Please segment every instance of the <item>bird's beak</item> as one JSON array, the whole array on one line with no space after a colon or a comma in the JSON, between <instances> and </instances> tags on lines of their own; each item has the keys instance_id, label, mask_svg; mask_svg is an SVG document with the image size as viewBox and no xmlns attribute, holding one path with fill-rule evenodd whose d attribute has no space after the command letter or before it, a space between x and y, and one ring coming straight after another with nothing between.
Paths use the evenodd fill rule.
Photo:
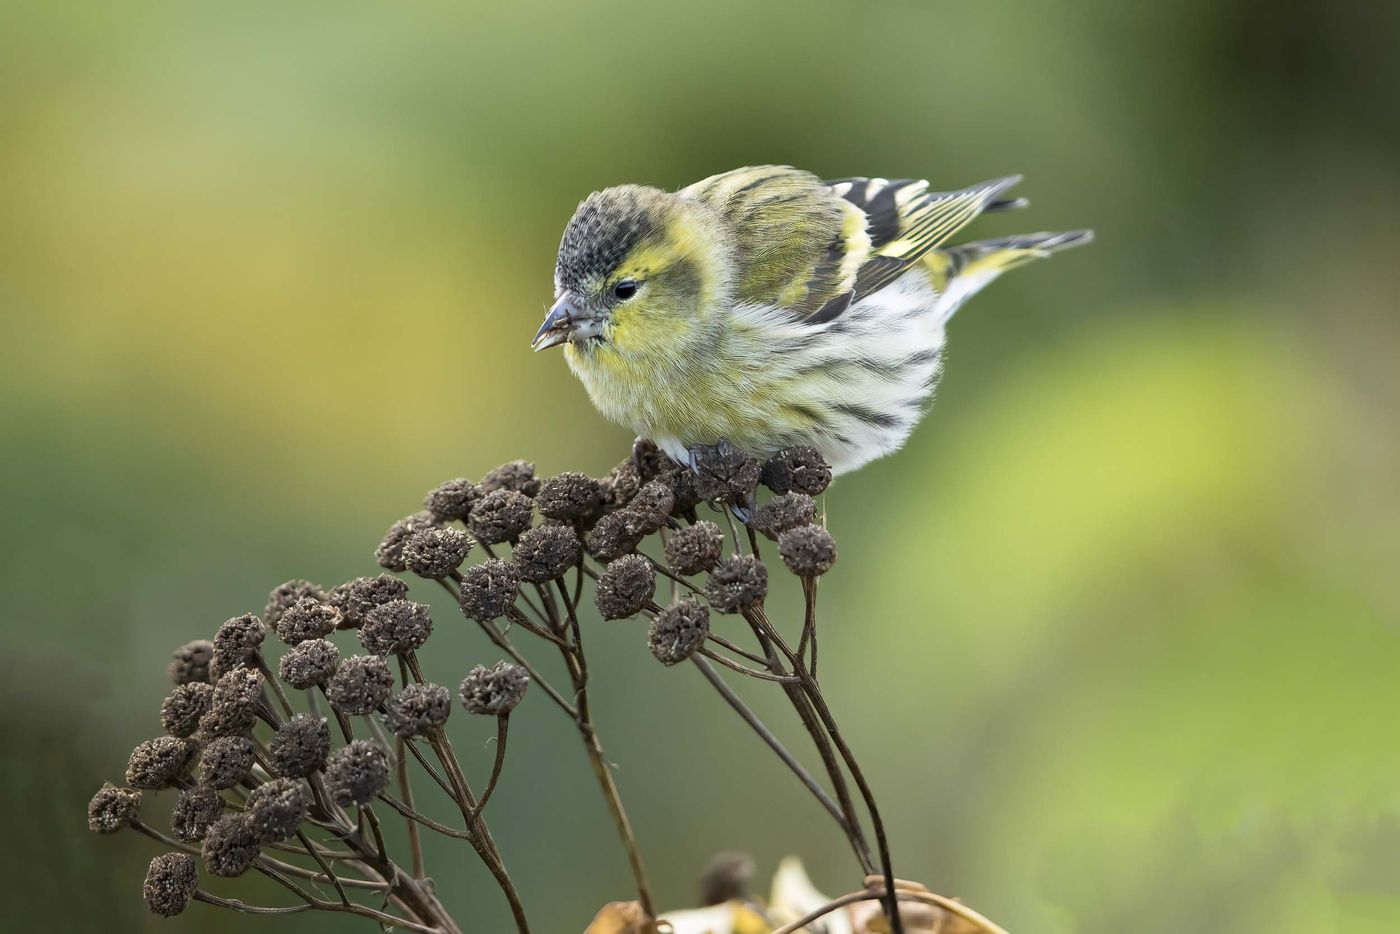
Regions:
<instances>
[{"instance_id":1,"label":"bird's beak","mask_svg":"<svg viewBox=\"0 0 1400 934\"><path fill-rule=\"evenodd\" d=\"M532 342L532 348L537 351L564 343L574 338L584 315L577 300L571 292L563 292L556 301L547 315Z\"/></svg>"}]
</instances>

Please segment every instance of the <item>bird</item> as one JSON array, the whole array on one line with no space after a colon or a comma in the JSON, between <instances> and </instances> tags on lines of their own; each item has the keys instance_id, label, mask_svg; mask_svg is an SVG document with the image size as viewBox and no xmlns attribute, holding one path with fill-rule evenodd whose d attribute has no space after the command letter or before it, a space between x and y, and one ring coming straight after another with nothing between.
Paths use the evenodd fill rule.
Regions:
<instances>
[{"instance_id":1,"label":"bird","mask_svg":"<svg viewBox=\"0 0 1400 934\"><path fill-rule=\"evenodd\" d=\"M580 203L564 230L555 264L554 301L531 344L536 351L558 346L600 413L652 442L677 463L694 463L696 452L724 443L760 460L795 447L815 448L837 476L900 449L928 408L941 373L946 325L963 303L1007 270L1092 240L1092 230L1044 232L947 245L950 238L980 214L1023 208L1027 201L1007 195L1020 176L1001 177L958 190L934 192L926 180L861 177L829 179L789 166L754 166L717 174L675 191L628 183L594 192Z\"/></svg>"}]
</instances>

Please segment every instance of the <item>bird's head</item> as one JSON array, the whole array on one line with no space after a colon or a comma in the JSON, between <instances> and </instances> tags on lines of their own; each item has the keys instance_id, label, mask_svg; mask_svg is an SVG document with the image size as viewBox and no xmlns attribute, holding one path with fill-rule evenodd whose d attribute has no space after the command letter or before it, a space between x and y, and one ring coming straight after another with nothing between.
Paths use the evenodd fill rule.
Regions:
<instances>
[{"instance_id":1,"label":"bird's head","mask_svg":"<svg viewBox=\"0 0 1400 934\"><path fill-rule=\"evenodd\" d=\"M567 343L586 347L601 341L625 351L660 345L690 330L728 289L730 261L713 211L691 198L644 186L625 185L594 193L582 202L564 231L556 263L554 303L532 343L536 350Z\"/></svg>"}]
</instances>

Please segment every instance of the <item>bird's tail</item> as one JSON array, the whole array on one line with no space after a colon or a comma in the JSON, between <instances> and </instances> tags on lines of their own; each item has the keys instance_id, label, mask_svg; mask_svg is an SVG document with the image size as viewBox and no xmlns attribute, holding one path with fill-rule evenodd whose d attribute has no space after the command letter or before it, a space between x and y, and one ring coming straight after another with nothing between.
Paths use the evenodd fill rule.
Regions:
<instances>
[{"instance_id":1,"label":"bird's tail","mask_svg":"<svg viewBox=\"0 0 1400 934\"><path fill-rule=\"evenodd\" d=\"M1064 232L1043 232L972 242L930 252L924 259L931 281L939 295L937 308L939 320L946 322L964 302L1006 271L1055 252L1088 243L1094 238L1091 230L1076 230Z\"/></svg>"}]
</instances>

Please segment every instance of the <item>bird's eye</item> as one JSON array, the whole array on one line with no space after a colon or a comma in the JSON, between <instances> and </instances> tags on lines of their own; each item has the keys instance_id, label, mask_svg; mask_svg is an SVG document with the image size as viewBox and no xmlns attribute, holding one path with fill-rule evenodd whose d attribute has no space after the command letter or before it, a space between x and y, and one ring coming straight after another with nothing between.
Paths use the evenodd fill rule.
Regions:
<instances>
[{"instance_id":1,"label":"bird's eye","mask_svg":"<svg viewBox=\"0 0 1400 934\"><path fill-rule=\"evenodd\" d=\"M638 283L632 279L623 279L615 284L613 288L613 293L616 298L620 300L628 300L636 294L638 287Z\"/></svg>"}]
</instances>

